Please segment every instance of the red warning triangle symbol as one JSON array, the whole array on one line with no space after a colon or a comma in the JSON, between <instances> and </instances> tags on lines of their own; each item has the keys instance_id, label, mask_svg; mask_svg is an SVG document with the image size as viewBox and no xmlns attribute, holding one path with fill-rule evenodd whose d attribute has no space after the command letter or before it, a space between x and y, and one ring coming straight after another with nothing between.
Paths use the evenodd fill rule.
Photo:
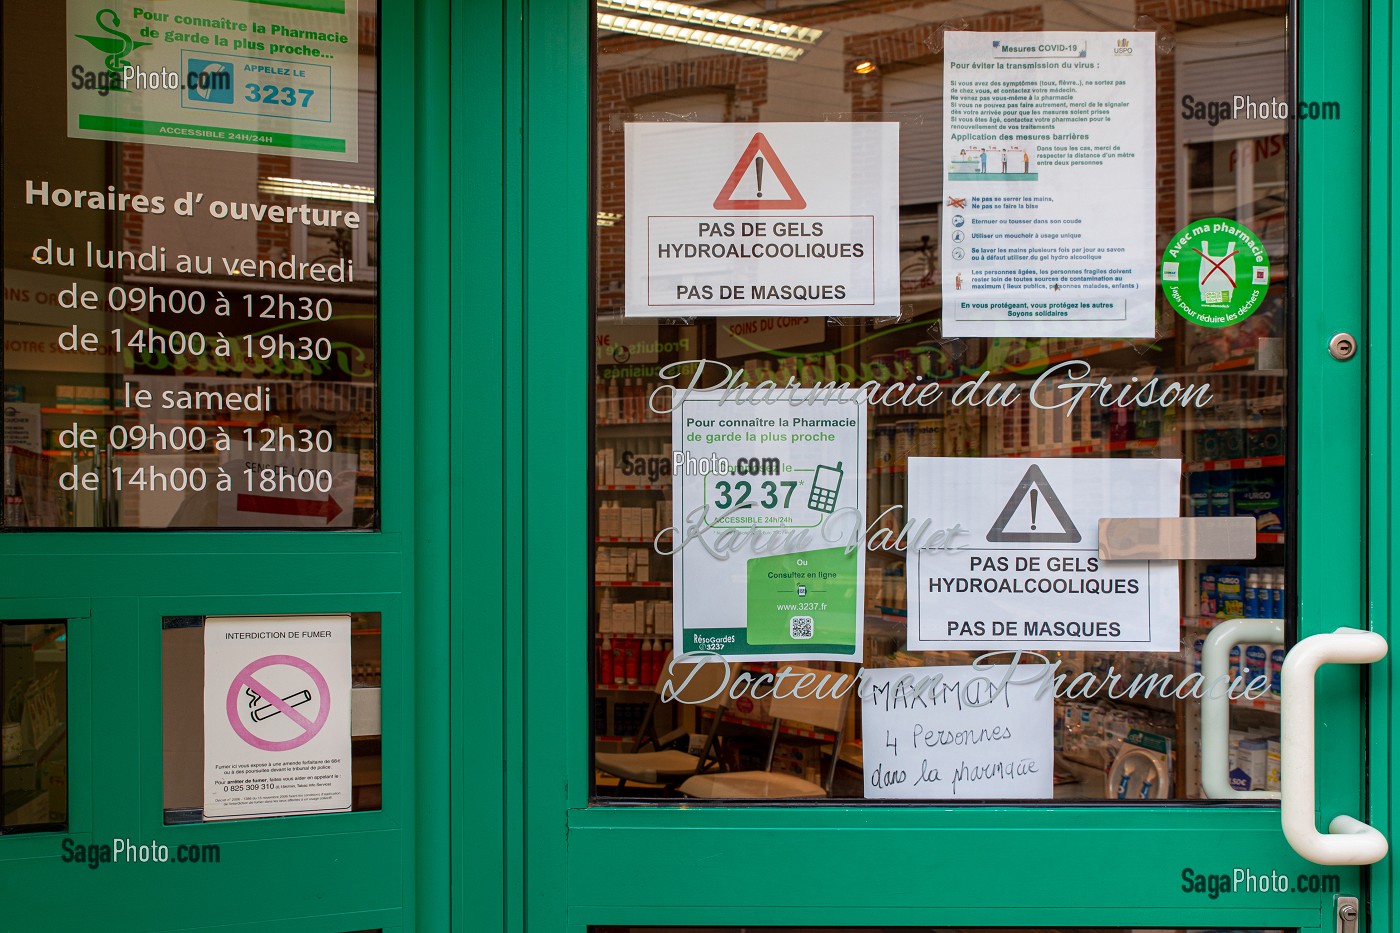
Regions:
<instances>
[{"instance_id":1,"label":"red warning triangle symbol","mask_svg":"<svg viewBox=\"0 0 1400 933\"><path fill-rule=\"evenodd\" d=\"M755 134L740 158L713 204L715 210L754 210L803 209L808 205L762 132ZM754 186L760 196L756 199L736 200L733 196L740 183L752 171L755 175ZM763 175L769 171L787 195L787 199L775 199L763 198Z\"/></svg>"}]
</instances>

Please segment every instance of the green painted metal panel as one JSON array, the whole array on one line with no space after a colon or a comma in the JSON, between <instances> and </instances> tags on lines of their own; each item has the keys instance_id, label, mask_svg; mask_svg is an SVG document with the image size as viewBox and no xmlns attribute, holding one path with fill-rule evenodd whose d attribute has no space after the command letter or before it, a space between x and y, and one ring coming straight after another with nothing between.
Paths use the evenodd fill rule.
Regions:
<instances>
[{"instance_id":1,"label":"green painted metal panel","mask_svg":"<svg viewBox=\"0 0 1400 933\"><path fill-rule=\"evenodd\" d=\"M450 187L446 129L450 122L453 91L448 53L450 9L448 0L428 0L411 5L383 4L384 16L403 18L402 27L413 35L412 102L401 109L411 115L414 149L400 162L386 158L384 175L392 175L403 204L414 205L412 255L403 257L413 268L412 327L415 405L403 414L414 423L414 482L409 504L418 524L411 578L416 598L414 617L406 629L413 633L413 703L414 743L401 761L414 788L412 869L405 876L405 897L413 900L408 929L446 929L452 895L451 802L454 798L451 725L457 718L449 705L458 628L449 624L449 516L443 506L450 487L449 374L454 371L445 338L453 329L449 303L448 250L451 239L450 216L441 194ZM406 57L398 64L409 73Z\"/></svg>"},{"instance_id":2,"label":"green painted metal panel","mask_svg":"<svg viewBox=\"0 0 1400 933\"><path fill-rule=\"evenodd\" d=\"M380 531L372 533L224 532L104 532L0 535L0 618L56 617L70 619L70 831L0 837L0 932L96 928L113 931L221 930L316 931L446 929L450 853L445 815L449 789L447 570L445 488L449 361L441 336L448 328L445 190L448 106L446 0L385 4L381 21L381 334ZM384 805L377 812L164 826L161 733L161 617L172 615L355 611L382 613ZM222 858L216 866L113 864L95 870L60 862L62 839L85 845L121 840L220 844Z\"/></svg>"},{"instance_id":3,"label":"green painted metal panel","mask_svg":"<svg viewBox=\"0 0 1400 933\"><path fill-rule=\"evenodd\" d=\"M1397 561L1400 557L1400 498L1395 487L1400 481L1400 461L1394 453L1400 441L1400 397L1394 381L1400 377L1394 362L1400 354L1400 333L1395 316L1400 313L1400 285L1395 276L1397 246L1400 242L1400 190L1391 168L1400 150L1400 121L1395 118L1400 96L1400 64L1395 51L1400 38L1400 19L1392 3L1369 4L1368 140L1373 158L1368 173L1368 322L1357 360L1368 386L1367 515L1369 625L1390 641L1392 653L1370 670L1369 749L1368 770L1370 811L1368 821L1382 829L1395 847L1400 791L1394 785L1400 762L1400 748L1396 741L1400 696L1396 681ZM1371 869L1369 910L1373 931L1400 930L1400 901L1396 895L1397 877L1394 854Z\"/></svg>"},{"instance_id":4,"label":"green painted metal panel","mask_svg":"<svg viewBox=\"0 0 1400 933\"><path fill-rule=\"evenodd\" d=\"M523 747L520 761L525 837L523 912L506 929L555 930L564 928L569 861L564 846L567 812L586 803L588 614L586 490L592 466L586 440L590 417L587 389L590 383L588 236L593 226L589 212L589 106L588 47L591 40L588 4L527 1L523 6L522 104L523 108L521 214L521 322L511 372L520 373L506 397L516 400L524 420L520 528L523 636L518 659L518 709L523 715Z\"/></svg>"},{"instance_id":5,"label":"green painted metal panel","mask_svg":"<svg viewBox=\"0 0 1400 933\"><path fill-rule=\"evenodd\" d=\"M686 910L683 916L673 910L669 922L682 922L688 927L714 926L735 928L735 933L766 933L765 929L751 925L757 922L794 925L805 924L825 929L848 926L864 930L876 924L890 929L915 925L921 933L932 926L942 929L1017 927L1065 927L1122 928L1125 924L1137 929L1213 929L1229 921L1229 914L1217 908L1120 910L1092 905L1070 909L1054 907L1034 908L1010 908L992 904L977 909L951 908L934 913L929 910L888 905L902 893L908 898L942 890L937 882L926 882L918 892L899 892L891 888L869 888L882 904L868 907L772 911L766 921L755 921L753 908L718 905ZM1245 913L1251 929L1293 928L1305 933L1335 930L1316 910L1256 909ZM636 910L617 906L574 911L567 928L572 933L585 933L596 924L636 924Z\"/></svg>"},{"instance_id":6,"label":"green painted metal panel","mask_svg":"<svg viewBox=\"0 0 1400 933\"><path fill-rule=\"evenodd\" d=\"M439 274L430 277L435 301L450 309L450 321L430 350L441 365L440 391L451 396L451 447L438 488L451 497L425 497L424 509L436 509L443 523L432 534L443 546L441 584L442 660L450 665L450 750L419 759L419 767L450 767L450 796L424 808L442 831L443 850L423 857L448 857L450 898L434 902L424 929L503 930L507 911L518 909L519 897L506 897L507 884L522 885L520 832L507 830L520 816L518 703L509 699L514 682L507 659L518 656L520 627L509 623L519 604L518 556L521 536L518 520L520 444L506 424L518 425L503 369L507 344L518 339L519 317L504 310L519 303L519 187L522 181L519 163L519 24L511 3L454 5L450 19L437 17L433 27L452 40L437 51L452 79L441 90L451 116L434 129L434 151L451 178L450 197L435 200L442 228Z\"/></svg>"}]
</instances>

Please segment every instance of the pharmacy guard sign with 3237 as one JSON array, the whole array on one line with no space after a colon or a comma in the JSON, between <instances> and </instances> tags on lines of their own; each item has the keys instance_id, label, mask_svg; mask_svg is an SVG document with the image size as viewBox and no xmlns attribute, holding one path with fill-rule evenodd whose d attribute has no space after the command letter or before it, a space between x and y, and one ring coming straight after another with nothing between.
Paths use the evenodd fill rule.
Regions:
<instances>
[{"instance_id":1,"label":"pharmacy guard sign with 3237","mask_svg":"<svg viewBox=\"0 0 1400 933\"><path fill-rule=\"evenodd\" d=\"M796 387L783 399L744 404L728 399L722 390L687 392L673 413L673 511L674 631L676 651L710 651L738 661L859 660L863 648L864 548L848 546L850 522L866 499L865 403L854 390L824 392Z\"/></svg>"},{"instance_id":2,"label":"pharmacy guard sign with 3237","mask_svg":"<svg viewBox=\"0 0 1400 933\"><path fill-rule=\"evenodd\" d=\"M359 75L359 20L356 0L259 0L253 4L212 0L163 0L157 3L110 0L67 0L67 116L69 137L233 151L273 151L335 161L358 161Z\"/></svg>"}]
</instances>

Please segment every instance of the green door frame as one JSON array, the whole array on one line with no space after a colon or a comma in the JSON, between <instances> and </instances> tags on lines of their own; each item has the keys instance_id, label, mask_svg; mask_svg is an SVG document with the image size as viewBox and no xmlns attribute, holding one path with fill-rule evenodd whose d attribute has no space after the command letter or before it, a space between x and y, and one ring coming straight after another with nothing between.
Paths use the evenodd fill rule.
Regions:
<instances>
[{"instance_id":1,"label":"green door frame","mask_svg":"<svg viewBox=\"0 0 1400 933\"><path fill-rule=\"evenodd\" d=\"M525 914L508 929L582 930L591 924L882 924L1332 928L1332 894L1237 894L1209 900L1181 891L1181 869L1336 873L1344 894L1365 895L1365 871L1314 866L1295 855L1282 837L1277 810L1265 807L777 807L589 806L587 475L590 296L588 292L591 10L582 0L531 0L505 37L506 58L523 57L523 175L505 225L521 252L520 303L505 306L519 339L506 341L505 411L520 427L523 487L505 484L506 528L525 530L508 544L504 580L521 587L522 603L507 615L506 671L509 829L518 829L525 846L507 841L507 892ZM1389 111L1366 107L1365 67L1368 21L1364 3L1302 0L1298 98L1342 101L1343 120L1304 124L1299 135L1299 303L1304 309L1296 355L1300 403L1298 589L1299 636L1371 623L1364 591L1365 365L1332 360L1326 342L1338 330L1364 334L1367 219L1360 211L1334 222L1335 206L1368 204L1363 119L1390 127ZM1328 668L1320 676L1318 741L1320 826L1334 815L1389 816L1366 808L1361 672ZM1091 885L1068 890L1060 863ZM460 43L470 27L453 24Z\"/></svg>"},{"instance_id":2,"label":"green door frame","mask_svg":"<svg viewBox=\"0 0 1400 933\"><path fill-rule=\"evenodd\" d=\"M1392 3L1370 4L1369 72L1367 86L1374 160L1367 177L1371 211L1368 224L1369 275L1367 280L1370 314L1361 346L1368 379L1368 553L1370 626L1394 643L1400 629L1394 623L1400 604L1400 583L1395 579L1400 562L1400 497L1395 486L1400 482L1400 395L1394 382L1400 378L1400 329L1395 318L1400 312L1400 283L1395 276L1396 257L1400 244L1400 190L1391 167L1400 150L1400 119L1395 118L1400 102L1400 60L1395 51L1400 38L1400 16ZM1370 678L1369 745L1369 774L1372 821L1395 843L1400 792L1393 784L1400 773L1400 743L1395 742L1400 721L1400 686L1396 680L1393 654L1373 667ZM1400 882L1393 855L1372 868L1371 911L1373 930L1400 930L1400 900L1395 889Z\"/></svg>"},{"instance_id":3,"label":"green door frame","mask_svg":"<svg viewBox=\"0 0 1400 933\"><path fill-rule=\"evenodd\" d=\"M376 533L244 532L87 532L0 535L0 619L59 618L70 620L70 823L67 833L0 836L0 931L101 929L134 933L206 930L331 933L374 928L392 932L445 928L449 899L448 832L443 801L449 798L448 686L446 554L447 520L440 503L447 484L447 330L448 211L439 193L447 187L447 2L385 3L381 14L381 180L380 479L382 528ZM163 825L161 616L189 614L381 611L382 615L383 807L376 811L171 826ZM61 863L63 836L85 846L120 839L167 844L219 842L222 860L216 865L107 864L96 870ZM273 863L298 866L295 874L269 873Z\"/></svg>"}]
</instances>

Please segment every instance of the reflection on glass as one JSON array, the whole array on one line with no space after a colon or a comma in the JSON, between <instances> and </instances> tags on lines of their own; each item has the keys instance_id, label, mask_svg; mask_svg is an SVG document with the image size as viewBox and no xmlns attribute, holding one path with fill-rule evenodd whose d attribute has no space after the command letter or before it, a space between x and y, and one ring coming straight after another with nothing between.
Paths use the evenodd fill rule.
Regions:
<instances>
[{"instance_id":1,"label":"reflection on glass","mask_svg":"<svg viewBox=\"0 0 1400 933\"><path fill-rule=\"evenodd\" d=\"M68 815L68 699L67 624L56 620L0 621L0 815L0 833L66 829Z\"/></svg>"},{"instance_id":2,"label":"reflection on glass","mask_svg":"<svg viewBox=\"0 0 1400 933\"><path fill-rule=\"evenodd\" d=\"M1288 616L1291 374L1284 368L1291 327L1287 120L1233 113L1227 103L1238 88L1257 99L1289 99L1286 7L1215 24L1182 21L1157 23L1156 218L1098 217L1103 225L1152 223L1159 254L1177 230L1204 216L1237 220L1259 234L1272 264L1262 307L1235 327L1203 328L1173 313L1158 291L1155 336L1130 340L1074 337L945 338L942 333L939 241L947 202L942 187L943 56L936 9L914 3L872 9L845 3L783 11L785 19L823 33L791 59L696 48L599 27L596 60L597 162L595 422L592 735L595 753L676 752L696 757L714 735L702 772L783 775L815 785L829 798L874 797L862 765L875 736L863 734L859 703L851 703L839 730L788 717L775 725L770 699L750 691L703 705L654 698L673 642L671 421L648 404L664 366L718 359L750 384L937 382L949 391L984 377L1021 387L1022 401L996 409L938 402L870 406L867 421L864 641L862 663L792 662L852 677L860 670L973 664L982 651L909 651L909 562L904 542L909 460L916 457L1053 457L1181 460L1180 516L1247 516L1258 525L1256 560L1179 562L1179 643L1173 652L1043 650L1064 678L1190 679L1207 633L1227 619ZM624 319L625 176L666 171L664 165L624 165L623 137L628 122L657 122L896 121L900 129L899 258L901 313L897 319L795 318L771 338L756 329L737 341L712 317ZM1053 709L1053 794L1056 801L1201 800L1198 700L1191 696L1078 694L1058 689ZM1279 645L1245 645L1231 661L1231 673L1263 677L1264 688L1232 704L1231 786L1277 789ZM1023 394L1042 373L1081 360L1116 391L1157 378L1190 387L1210 386L1211 403L1203 407L1081 406L1072 416L1027 405ZM1101 3L1093 26L1078 18L1029 22L1008 3L955 26L975 32L1135 28L1136 6ZM661 772L649 783L599 768L593 785L598 796L678 798L686 778ZM768 778L730 796L752 800L771 796ZM755 677L785 667L780 663L738 665ZM1198 111L1183 105L1185 96L1222 105Z\"/></svg>"},{"instance_id":3,"label":"reflection on glass","mask_svg":"<svg viewBox=\"0 0 1400 933\"><path fill-rule=\"evenodd\" d=\"M730 933L741 930L757 933L895 933L994 933L1087 933L1208 933L1208 931L1184 929L1070 928L957 928L927 926L897 927L760 926L747 925L743 927L697 926L648 926L597 925L589 927L590 933ZM1282 933L1275 930L1258 930L1254 933Z\"/></svg>"},{"instance_id":4,"label":"reflection on glass","mask_svg":"<svg viewBox=\"0 0 1400 933\"><path fill-rule=\"evenodd\" d=\"M377 15L374 3L352 4L348 13L253 4L190 22L227 23L230 38L289 23L314 38L278 56L320 58L321 64L281 62L279 82L230 85L233 71L259 63L209 38L224 26L197 33L211 51L180 66L178 46L165 38L135 42L112 10L81 2L69 8L69 22L40 0L4 4L4 464L5 507L0 530L180 528L371 528L377 525L378 338ZM157 62L191 69L182 87L123 86L119 65L154 68ZM134 44L115 54L105 44L124 34ZM91 39L74 23L95 16Z\"/></svg>"}]
</instances>

